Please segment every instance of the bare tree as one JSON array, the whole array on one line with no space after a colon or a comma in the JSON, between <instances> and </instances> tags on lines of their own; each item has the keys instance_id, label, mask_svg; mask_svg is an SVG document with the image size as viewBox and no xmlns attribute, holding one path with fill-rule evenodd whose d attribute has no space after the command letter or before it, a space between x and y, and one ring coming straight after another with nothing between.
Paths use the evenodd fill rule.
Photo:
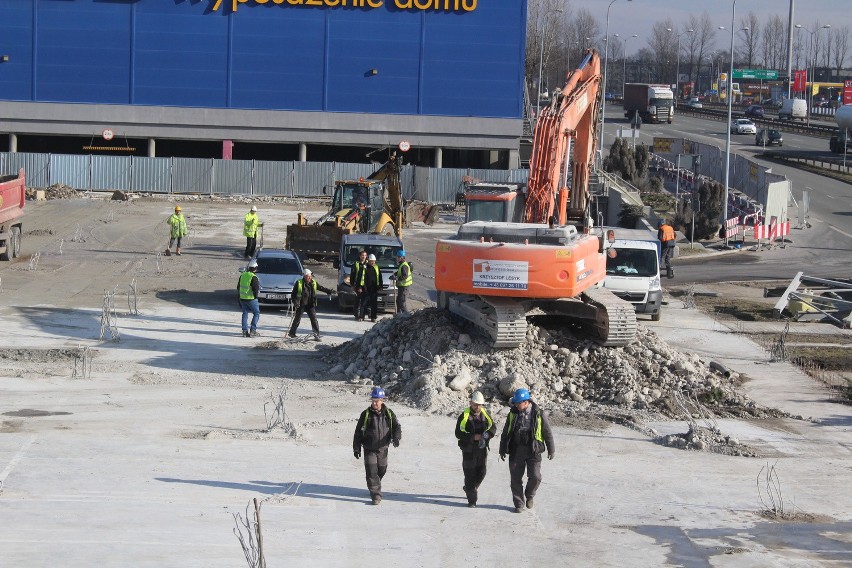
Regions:
<instances>
[{"instance_id":1,"label":"bare tree","mask_svg":"<svg viewBox=\"0 0 852 568\"><path fill-rule=\"evenodd\" d=\"M835 29L833 35L833 42L834 46L833 53L833 66L836 70L836 75L839 77L846 61L848 51L849 37L850 30L849 26L843 26L843 27Z\"/></svg>"},{"instance_id":2,"label":"bare tree","mask_svg":"<svg viewBox=\"0 0 852 568\"><path fill-rule=\"evenodd\" d=\"M667 18L666 20L656 22L653 26L649 37L647 41L648 47L655 56L654 82L658 82L671 83L673 78L675 65L677 44L676 39L675 25L671 19Z\"/></svg>"},{"instance_id":3,"label":"bare tree","mask_svg":"<svg viewBox=\"0 0 852 568\"><path fill-rule=\"evenodd\" d=\"M774 69L778 69L782 67L786 61L786 25L781 16L777 15L770 15L764 28L761 45L763 53L763 59L767 68Z\"/></svg>"},{"instance_id":4,"label":"bare tree","mask_svg":"<svg viewBox=\"0 0 852 568\"><path fill-rule=\"evenodd\" d=\"M689 81L695 81L697 86L697 78L698 70L696 67L700 68L700 62L703 54L700 50L700 18L694 14L690 16L688 23L683 27L686 29L693 29L694 33L685 34L682 43L683 52L686 56L685 61L682 61L682 69L688 69Z\"/></svg>"},{"instance_id":5,"label":"bare tree","mask_svg":"<svg viewBox=\"0 0 852 568\"><path fill-rule=\"evenodd\" d=\"M739 49L736 54L737 58L750 69L758 58L757 56L760 34L760 24L757 16L754 12L750 12L740 20Z\"/></svg>"},{"instance_id":6,"label":"bare tree","mask_svg":"<svg viewBox=\"0 0 852 568\"><path fill-rule=\"evenodd\" d=\"M525 66L525 75L530 86L537 92L540 69L542 73L542 85L546 83L543 78L547 76L546 70L554 68L554 60L558 58L560 51L560 40L565 33L566 23L569 19L571 7L567 0L529 0L527 16L527 34Z\"/></svg>"},{"instance_id":7,"label":"bare tree","mask_svg":"<svg viewBox=\"0 0 852 568\"><path fill-rule=\"evenodd\" d=\"M692 27L695 31L695 36L697 40L697 53L696 61L699 63L704 55L713 49L717 28L713 23L708 13L704 11Z\"/></svg>"}]
</instances>

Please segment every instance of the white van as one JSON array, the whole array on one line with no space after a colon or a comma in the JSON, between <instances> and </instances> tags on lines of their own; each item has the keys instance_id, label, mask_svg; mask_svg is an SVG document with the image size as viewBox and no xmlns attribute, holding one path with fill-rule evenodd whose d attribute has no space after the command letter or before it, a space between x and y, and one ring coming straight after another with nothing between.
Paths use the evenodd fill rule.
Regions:
<instances>
[{"instance_id":1,"label":"white van","mask_svg":"<svg viewBox=\"0 0 852 568\"><path fill-rule=\"evenodd\" d=\"M632 303L637 314L650 314L653 321L659 321L661 316L662 291L659 267L659 241L617 239L608 247L606 274L603 286L619 297Z\"/></svg>"},{"instance_id":2,"label":"white van","mask_svg":"<svg viewBox=\"0 0 852 568\"><path fill-rule=\"evenodd\" d=\"M808 109L807 102L803 99L793 98L795 99L784 99L781 107L778 112L779 120L794 120L792 119L806 120L808 113Z\"/></svg>"}]
</instances>

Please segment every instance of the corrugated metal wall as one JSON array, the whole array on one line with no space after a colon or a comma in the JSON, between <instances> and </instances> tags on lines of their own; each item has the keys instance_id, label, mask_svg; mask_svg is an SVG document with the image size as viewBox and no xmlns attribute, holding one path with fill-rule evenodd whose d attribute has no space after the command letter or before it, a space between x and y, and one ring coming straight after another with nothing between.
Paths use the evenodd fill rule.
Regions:
<instances>
[{"instance_id":1,"label":"corrugated metal wall","mask_svg":"<svg viewBox=\"0 0 852 568\"><path fill-rule=\"evenodd\" d=\"M10 153L0 153L0 174L16 174L21 167L25 168L28 186L43 188L58 183L85 190L106 191L117 190L169 194L231 195L235 194L304 197L332 196L335 180L367 178L379 166L368 164L309 162L284 162L205 159ZM428 168L403 165L400 172L400 183L404 199L454 204L456 193L463 190L465 178L496 182L526 182L529 170L484 170Z\"/></svg>"}]
</instances>

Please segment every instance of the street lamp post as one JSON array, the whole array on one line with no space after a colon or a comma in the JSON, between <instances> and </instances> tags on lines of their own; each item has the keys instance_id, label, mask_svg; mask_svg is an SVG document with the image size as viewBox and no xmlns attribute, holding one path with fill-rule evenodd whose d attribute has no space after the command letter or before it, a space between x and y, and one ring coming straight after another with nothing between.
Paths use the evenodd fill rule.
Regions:
<instances>
[{"instance_id":1,"label":"street lamp post","mask_svg":"<svg viewBox=\"0 0 852 568\"><path fill-rule=\"evenodd\" d=\"M732 92L733 76L734 54L734 45L736 2L738 0L733 0L732 5L732 16L730 33L731 37L730 42L730 67L726 85L727 97L727 119L725 156L726 156L724 173L725 183L724 187L722 227L726 229L726 222L728 218L728 198L730 178L731 127L732 115ZM727 242L727 233L726 235L726 244Z\"/></svg>"},{"instance_id":2,"label":"street lamp post","mask_svg":"<svg viewBox=\"0 0 852 568\"><path fill-rule=\"evenodd\" d=\"M694 29L689 29L685 30L677 35L677 59L676 68L675 87L675 91L676 101L679 97L679 72L680 50L680 40L684 33L694 33ZM666 28L670 32L674 31L670 28Z\"/></svg>"},{"instance_id":3,"label":"street lamp post","mask_svg":"<svg viewBox=\"0 0 852 568\"><path fill-rule=\"evenodd\" d=\"M602 158L603 150L603 144L605 120L606 101L607 77L608 49L608 41L605 41L605 55L604 62L603 83L602 87L604 96L603 97L601 117L599 152ZM609 23L610 8L617 0L611 0L608 5L606 17L606 22L604 40L609 37L608 31ZM626 0L629 2L633 0Z\"/></svg>"},{"instance_id":4,"label":"street lamp post","mask_svg":"<svg viewBox=\"0 0 852 568\"><path fill-rule=\"evenodd\" d=\"M627 45L627 41L632 38L638 38L637 34L633 34L632 36L624 38L623 69L623 80L622 99L623 101L625 93L626 77L627 48L626 50Z\"/></svg>"},{"instance_id":5,"label":"street lamp post","mask_svg":"<svg viewBox=\"0 0 852 568\"><path fill-rule=\"evenodd\" d=\"M808 127L810 124L810 118L813 96L813 89L816 64L816 55L814 47L814 35L822 29L828 29L832 26L830 24L826 24L812 31L805 27L797 23L794 28L803 29L810 34L809 50L812 52L807 61L807 65L808 69L806 69L807 79L810 79L811 86L808 89L806 98L808 107L807 111L806 122ZM813 67L811 68L811 62L813 62ZM806 89L807 87L807 80L806 81Z\"/></svg>"}]
</instances>

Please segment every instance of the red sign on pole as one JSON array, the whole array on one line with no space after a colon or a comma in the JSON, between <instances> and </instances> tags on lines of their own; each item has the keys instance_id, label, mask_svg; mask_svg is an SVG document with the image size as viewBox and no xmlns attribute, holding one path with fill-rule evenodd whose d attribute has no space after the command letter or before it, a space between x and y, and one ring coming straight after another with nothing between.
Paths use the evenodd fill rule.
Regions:
<instances>
[{"instance_id":1,"label":"red sign on pole","mask_svg":"<svg viewBox=\"0 0 852 568\"><path fill-rule=\"evenodd\" d=\"M803 92L806 90L807 74L807 70L794 70L794 79L793 92Z\"/></svg>"},{"instance_id":2,"label":"red sign on pole","mask_svg":"<svg viewBox=\"0 0 852 568\"><path fill-rule=\"evenodd\" d=\"M843 99L843 105L852 105L852 80L845 80L844 84Z\"/></svg>"}]
</instances>

